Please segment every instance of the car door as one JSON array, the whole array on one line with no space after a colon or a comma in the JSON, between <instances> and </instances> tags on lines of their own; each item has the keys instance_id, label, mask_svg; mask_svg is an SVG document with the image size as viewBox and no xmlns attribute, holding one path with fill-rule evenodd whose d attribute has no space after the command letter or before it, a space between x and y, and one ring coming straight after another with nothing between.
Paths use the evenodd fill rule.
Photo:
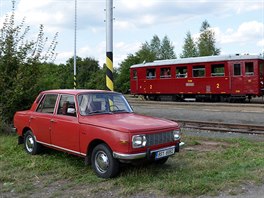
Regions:
<instances>
[{"instance_id":1,"label":"car door","mask_svg":"<svg viewBox=\"0 0 264 198\"><path fill-rule=\"evenodd\" d=\"M79 144L79 125L76 112L76 105L74 97L74 95L62 94L60 96L57 110L53 117L51 121L51 143L56 147L63 150L68 151L75 153L79 153L80 149Z\"/></svg>"},{"instance_id":2,"label":"car door","mask_svg":"<svg viewBox=\"0 0 264 198\"><path fill-rule=\"evenodd\" d=\"M42 98L35 112L32 113L30 117L30 127L34 134L38 142L46 144L50 144L51 142L51 119L52 119L55 108L57 98L58 94L47 94L42 97Z\"/></svg>"}]
</instances>

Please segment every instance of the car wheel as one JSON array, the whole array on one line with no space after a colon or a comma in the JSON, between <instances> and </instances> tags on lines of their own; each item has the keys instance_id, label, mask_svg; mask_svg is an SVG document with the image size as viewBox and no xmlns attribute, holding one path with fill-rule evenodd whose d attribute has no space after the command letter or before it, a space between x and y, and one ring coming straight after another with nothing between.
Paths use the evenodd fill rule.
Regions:
<instances>
[{"instance_id":1,"label":"car wheel","mask_svg":"<svg viewBox=\"0 0 264 198\"><path fill-rule=\"evenodd\" d=\"M161 165L166 163L168 159L168 157L165 157L154 161L155 164L157 164Z\"/></svg>"},{"instance_id":2,"label":"car wheel","mask_svg":"<svg viewBox=\"0 0 264 198\"><path fill-rule=\"evenodd\" d=\"M41 146L40 144L36 142L35 136L33 134L29 129L25 134L24 137L24 147L27 153L31 154L32 155L38 154L40 152Z\"/></svg>"},{"instance_id":3,"label":"car wheel","mask_svg":"<svg viewBox=\"0 0 264 198\"><path fill-rule=\"evenodd\" d=\"M105 144L99 144L93 149L92 154L92 167L95 172L99 177L106 178L110 178L114 177L118 174L119 170L119 161L114 158L113 157L111 149Z\"/></svg>"}]
</instances>

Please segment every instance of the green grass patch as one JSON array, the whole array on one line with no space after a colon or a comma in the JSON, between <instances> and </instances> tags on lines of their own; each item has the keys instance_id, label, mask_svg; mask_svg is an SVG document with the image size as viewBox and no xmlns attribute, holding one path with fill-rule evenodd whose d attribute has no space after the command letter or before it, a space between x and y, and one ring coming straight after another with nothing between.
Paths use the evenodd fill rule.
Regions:
<instances>
[{"instance_id":1,"label":"green grass patch","mask_svg":"<svg viewBox=\"0 0 264 198\"><path fill-rule=\"evenodd\" d=\"M11 135L0 135L0 194L14 196L21 195L23 196L36 194L53 196L62 195L73 195L81 197L88 195L101 195L106 192L111 192L117 196L126 196L139 194L172 195L182 195L197 196L206 194L209 195L215 195L220 191L234 188L241 184L249 182L259 183L263 182L264 176L264 142L253 142L241 139L223 140L213 139L215 140L193 137L185 137L184 140L186 144L185 149L171 158L166 164L162 165L126 166L122 167L120 176L114 179L105 180L97 177L93 172L90 166L85 166L83 159L64 153L55 151L48 149L44 150L42 154L34 156L28 155L24 150L22 145L17 145L17 136ZM217 142L217 144L206 144L206 142Z\"/></svg>"}]
</instances>

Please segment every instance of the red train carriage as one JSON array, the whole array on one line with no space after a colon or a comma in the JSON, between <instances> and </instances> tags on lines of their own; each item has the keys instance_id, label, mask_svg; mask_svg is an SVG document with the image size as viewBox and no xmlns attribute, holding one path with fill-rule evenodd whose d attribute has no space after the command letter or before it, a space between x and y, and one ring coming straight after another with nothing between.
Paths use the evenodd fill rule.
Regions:
<instances>
[{"instance_id":1,"label":"red train carriage","mask_svg":"<svg viewBox=\"0 0 264 198\"><path fill-rule=\"evenodd\" d=\"M155 61L154 62L144 63L131 66L130 71L130 78L131 94L143 95L146 99L155 100L159 100L163 98L169 98L180 101L189 99L190 98L200 101L205 101L209 100L214 101L227 101L252 99L250 98L263 95L264 91L263 79L264 69L264 58L260 56L250 55L232 55L228 56L216 56L200 57L179 59Z\"/></svg>"}]
</instances>

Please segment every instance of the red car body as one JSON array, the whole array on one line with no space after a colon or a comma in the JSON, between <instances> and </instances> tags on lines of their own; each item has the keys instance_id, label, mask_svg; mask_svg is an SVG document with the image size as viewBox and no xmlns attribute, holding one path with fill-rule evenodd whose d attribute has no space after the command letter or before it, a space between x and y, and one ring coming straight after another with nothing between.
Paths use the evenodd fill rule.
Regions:
<instances>
[{"instance_id":1,"label":"red car body","mask_svg":"<svg viewBox=\"0 0 264 198\"><path fill-rule=\"evenodd\" d=\"M146 159L158 162L165 162L169 156L179 151L180 136L178 124L171 121L140 115L134 113L122 94L114 92L95 90L50 90L41 92L34 102L30 110L16 112L14 119L14 128L19 136L19 143L24 143L26 151L30 154L37 154L41 146L45 146L80 156L85 157L86 163L91 163L98 176L106 178L116 176L118 172L119 162L129 162L141 159ZM99 106L99 110L93 111L87 109L90 104Z\"/></svg>"}]
</instances>

